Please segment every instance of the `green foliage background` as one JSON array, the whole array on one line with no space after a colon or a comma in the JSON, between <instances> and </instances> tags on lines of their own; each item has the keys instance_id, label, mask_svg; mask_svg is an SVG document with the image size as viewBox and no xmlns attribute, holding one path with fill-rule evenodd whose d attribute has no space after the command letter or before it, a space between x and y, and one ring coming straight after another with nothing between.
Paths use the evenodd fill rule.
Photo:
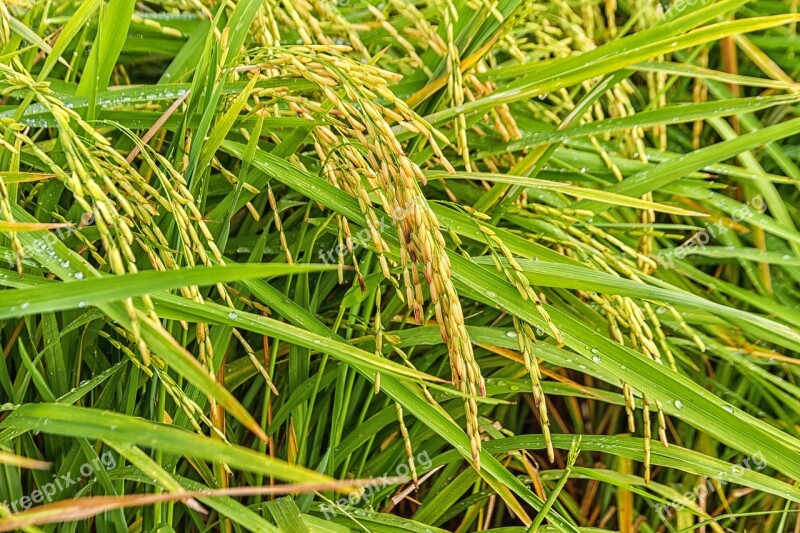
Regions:
<instances>
[{"instance_id":1,"label":"green foliage background","mask_svg":"<svg viewBox=\"0 0 800 533\"><path fill-rule=\"evenodd\" d=\"M13 0L0 5L0 437L0 531L505 531L799 531L800 293L800 153L798 1L732 0L664 3L653 0L429 0L423 1L213 0Z\"/></svg>"}]
</instances>

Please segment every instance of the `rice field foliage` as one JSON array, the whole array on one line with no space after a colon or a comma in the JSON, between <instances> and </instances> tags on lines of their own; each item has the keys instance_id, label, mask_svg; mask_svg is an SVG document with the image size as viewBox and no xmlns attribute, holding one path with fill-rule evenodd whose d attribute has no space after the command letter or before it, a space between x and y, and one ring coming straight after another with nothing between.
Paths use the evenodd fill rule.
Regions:
<instances>
[{"instance_id":1,"label":"rice field foliage","mask_svg":"<svg viewBox=\"0 0 800 533\"><path fill-rule=\"evenodd\" d=\"M0 12L0 531L443 532L441 531L800 532L800 331L800 72L797 0L546 0L141 0L5 0Z\"/></svg>"}]
</instances>

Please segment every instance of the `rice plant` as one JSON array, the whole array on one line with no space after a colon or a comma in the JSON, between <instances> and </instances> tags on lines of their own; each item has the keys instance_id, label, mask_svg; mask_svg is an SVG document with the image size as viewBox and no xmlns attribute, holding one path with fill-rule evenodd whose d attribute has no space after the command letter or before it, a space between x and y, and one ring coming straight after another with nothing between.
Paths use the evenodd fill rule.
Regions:
<instances>
[{"instance_id":1,"label":"rice plant","mask_svg":"<svg viewBox=\"0 0 800 533\"><path fill-rule=\"evenodd\" d=\"M796 0L419 0L5 0L0 13L0 531L53 532L444 532L800 532L800 148L800 3Z\"/></svg>"}]
</instances>

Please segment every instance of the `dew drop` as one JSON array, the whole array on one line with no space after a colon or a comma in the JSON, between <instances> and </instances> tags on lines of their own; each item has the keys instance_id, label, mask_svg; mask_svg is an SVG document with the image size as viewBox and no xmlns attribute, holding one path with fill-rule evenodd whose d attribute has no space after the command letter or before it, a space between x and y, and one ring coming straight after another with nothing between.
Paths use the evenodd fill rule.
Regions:
<instances>
[{"instance_id":1,"label":"dew drop","mask_svg":"<svg viewBox=\"0 0 800 533\"><path fill-rule=\"evenodd\" d=\"M675 408L678 409L682 409L683 407L683 402L680 400L675 400L673 403Z\"/></svg>"}]
</instances>

